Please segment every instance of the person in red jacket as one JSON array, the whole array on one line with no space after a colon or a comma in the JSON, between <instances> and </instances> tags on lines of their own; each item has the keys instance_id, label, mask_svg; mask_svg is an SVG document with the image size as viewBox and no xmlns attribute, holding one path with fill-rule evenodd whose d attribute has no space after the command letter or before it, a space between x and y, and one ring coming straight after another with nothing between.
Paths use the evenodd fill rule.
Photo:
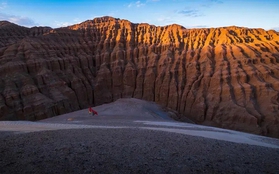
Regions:
<instances>
[{"instance_id":1,"label":"person in red jacket","mask_svg":"<svg viewBox=\"0 0 279 174\"><path fill-rule=\"evenodd\" d=\"M96 115L94 114L98 115L97 111L93 110L92 107L89 107L89 114L91 114Z\"/></svg>"}]
</instances>

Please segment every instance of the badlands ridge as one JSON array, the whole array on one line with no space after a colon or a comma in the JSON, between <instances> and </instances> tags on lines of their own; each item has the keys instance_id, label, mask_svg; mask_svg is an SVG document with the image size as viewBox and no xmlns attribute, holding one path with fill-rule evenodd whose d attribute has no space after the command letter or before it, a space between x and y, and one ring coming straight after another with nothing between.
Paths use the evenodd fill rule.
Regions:
<instances>
[{"instance_id":1,"label":"badlands ridge","mask_svg":"<svg viewBox=\"0 0 279 174\"><path fill-rule=\"evenodd\" d=\"M0 22L0 120L39 120L87 108L90 104L96 106L115 101L120 98L136 98L154 102L178 112L178 119L188 118L196 123L243 131L268 136L279 137L279 73L278 69L279 57L279 33L272 30L254 29L231 26L219 28L187 29L176 24L162 27L146 24L135 24L128 21L109 17L101 17L78 24L63 28L37 27L27 28L4 21Z\"/></svg>"}]
</instances>

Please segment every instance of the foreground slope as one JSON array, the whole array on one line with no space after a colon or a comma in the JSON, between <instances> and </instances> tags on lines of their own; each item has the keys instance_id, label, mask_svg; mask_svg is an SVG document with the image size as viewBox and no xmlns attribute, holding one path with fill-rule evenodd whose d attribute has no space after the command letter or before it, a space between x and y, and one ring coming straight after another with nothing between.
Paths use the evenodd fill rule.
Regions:
<instances>
[{"instance_id":1,"label":"foreground slope","mask_svg":"<svg viewBox=\"0 0 279 174\"><path fill-rule=\"evenodd\" d=\"M126 20L122 20L109 17L102 17L65 28L51 29L46 27L24 28L6 22L0 25L0 36L8 41L1 41L0 54L0 103L1 119L5 120L18 119L37 120L85 108L90 104L98 105L111 102L124 97L132 97L152 101L175 110L179 112L197 123L256 133L275 137L279 137L279 93L278 76L279 48L279 34L274 31L266 31L262 29L253 29L237 27L210 28L204 29L186 29L178 25L173 25L161 27L145 24L134 24Z\"/></svg>"},{"instance_id":2,"label":"foreground slope","mask_svg":"<svg viewBox=\"0 0 279 174\"><path fill-rule=\"evenodd\" d=\"M174 121L168 117L172 112L166 112L159 106L154 103L133 99L120 99L115 102L94 107L98 112L98 116L89 115L86 109L34 122L26 121L0 121L0 150L1 154L0 165L0 173L124 173L278 173L279 140L240 132Z\"/></svg>"}]
</instances>

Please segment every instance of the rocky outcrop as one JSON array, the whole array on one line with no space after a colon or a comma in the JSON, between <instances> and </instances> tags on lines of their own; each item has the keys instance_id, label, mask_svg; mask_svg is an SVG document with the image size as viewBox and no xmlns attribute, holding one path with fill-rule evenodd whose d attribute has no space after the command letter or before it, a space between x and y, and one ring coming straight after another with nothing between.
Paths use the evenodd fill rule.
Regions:
<instances>
[{"instance_id":1,"label":"rocky outcrop","mask_svg":"<svg viewBox=\"0 0 279 174\"><path fill-rule=\"evenodd\" d=\"M196 29L187 29L178 25L173 25L161 27L145 24L134 24L126 20L122 20L109 17L102 17L64 28L53 29L45 27L26 28L5 22L0 22L0 113L2 120L21 119L35 120L50 117L88 107L88 105L98 105L114 101L120 98L132 97L152 101L177 111L197 123L238 130L275 137L279 137L279 73L278 69L279 59L279 33L272 30L252 29L232 26L232 27Z\"/></svg>"}]
</instances>

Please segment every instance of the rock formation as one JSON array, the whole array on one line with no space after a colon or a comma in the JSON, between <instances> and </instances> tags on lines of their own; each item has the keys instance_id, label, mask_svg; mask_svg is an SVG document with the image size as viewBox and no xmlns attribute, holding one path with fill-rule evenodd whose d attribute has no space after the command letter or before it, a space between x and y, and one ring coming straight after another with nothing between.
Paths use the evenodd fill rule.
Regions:
<instances>
[{"instance_id":1,"label":"rock formation","mask_svg":"<svg viewBox=\"0 0 279 174\"><path fill-rule=\"evenodd\" d=\"M161 27L145 24L135 24L125 20L116 19L111 17L102 17L64 28L53 29L46 27L25 28L5 21L0 22L0 120L13 120L17 119L36 120L50 117L88 107L90 105L99 105L117 100L117 99L130 97L153 101L161 105L175 110L199 124L209 125L275 137L279 137L279 33L273 30L253 29L232 26L219 28L187 29L177 24Z\"/></svg>"}]
</instances>

